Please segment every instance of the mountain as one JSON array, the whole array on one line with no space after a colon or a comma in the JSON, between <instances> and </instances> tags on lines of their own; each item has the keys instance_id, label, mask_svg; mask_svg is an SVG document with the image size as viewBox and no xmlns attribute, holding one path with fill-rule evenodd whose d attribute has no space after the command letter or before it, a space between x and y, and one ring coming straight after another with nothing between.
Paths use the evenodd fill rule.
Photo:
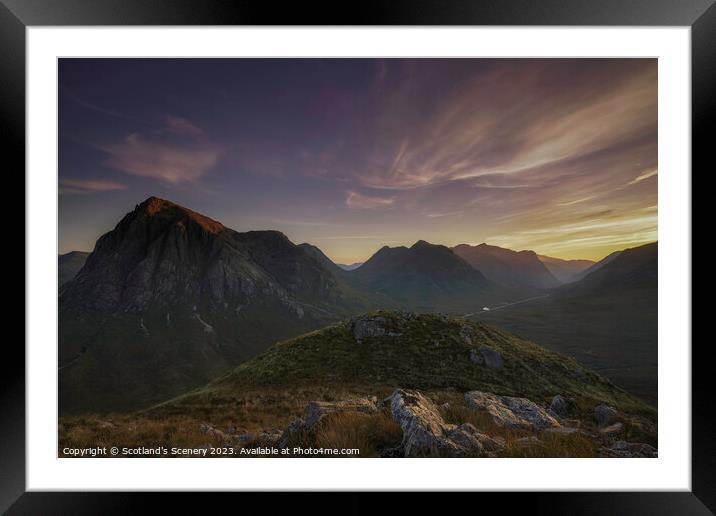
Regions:
<instances>
[{"instance_id":1,"label":"mountain","mask_svg":"<svg viewBox=\"0 0 716 516\"><path fill-rule=\"evenodd\" d=\"M266 349L270 344L323 326L367 307L320 261L277 231L234 232L216 221L168 201L151 196L123 218L114 229L101 237L78 275L59 289L59 392L60 412L119 410L135 408L170 397L207 382L222 371Z\"/></svg>"},{"instance_id":2,"label":"mountain","mask_svg":"<svg viewBox=\"0 0 716 516\"><path fill-rule=\"evenodd\" d=\"M658 283L658 243L654 243L617 252L601 261L583 279L562 286L546 297L521 304L474 315L473 318L495 325L534 341L545 347L574 357L582 363L608 377L617 384L654 404L657 399Z\"/></svg>"},{"instance_id":3,"label":"mountain","mask_svg":"<svg viewBox=\"0 0 716 516\"><path fill-rule=\"evenodd\" d=\"M346 270L338 264L334 263L331 259L326 256L320 248L308 243L303 243L298 246L320 263L324 268L341 277Z\"/></svg>"},{"instance_id":4,"label":"mountain","mask_svg":"<svg viewBox=\"0 0 716 516\"><path fill-rule=\"evenodd\" d=\"M58 286L62 286L69 281L74 278L81 268L83 267L86 260L90 253L88 252L76 251L72 251L58 256Z\"/></svg>"},{"instance_id":5,"label":"mountain","mask_svg":"<svg viewBox=\"0 0 716 516\"><path fill-rule=\"evenodd\" d=\"M614 253L598 263L599 267L591 267L589 272L578 282L566 286L562 289L566 295L584 294L595 295L602 295L607 292L642 289L656 289L658 278L658 244L654 242L646 245L628 249Z\"/></svg>"},{"instance_id":6,"label":"mountain","mask_svg":"<svg viewBox=\"0 0 716 516\"><path fill-rule=\"evenodd\" d=\"M152 411L175 415L204 406L209 400L217 405L249 392L274 393L269 400L280 404L282 395L296 396L300 393L323 389L334 394L344 391L382 396L396 388L408 388L431 392L446 390L459 393L475 390L520 397L547 404L557 394L570 399L591 417L593 407L600 403L607 403L621 410L654 416L654 410L594 372L587 369L572 359L549 351L509 333L488 325L440 315L378 310L275 345L259 356L246 362L202 388L160 405ZM476 356L489 356L492 360L478 360Z\"/></svg>"},{"instance_id":7,"label":"mountain","mask_svg":"<svg viewBox=\"0 0 716 516\"><path fill-rule=\"evenodd\" d=\"M480 310L486 304L504 303L519 298L520 293L502 287L489 280L481 273L445 246L431 244L421 240L417 242L411 247L383 247L359 268L347 273L348 281L357 289L367 292L381 294L396 301L403 308L424 311L451 311L456 312Z\"/></svg>"},{"instance_id":8,"label":"mountain","mask_svg":"<svg viewBox=\"0 0 716 516\"><path fill-rule=\"evenodd\" d=\"M582 279L588 275L600 269L618 257L623 251L619 250L621 251L616 251L608 255L604 258L595 263L589 267L576 274L572 278L572 282L578 281Z\"/></svg>"},{"instance_id":9,"label":"mountain","mask_svg":"<svg viewBox=\"0 0 716 516\"><path fill-rule=\"evenodd\" d=\"M541 255L537 255L539 259L552 274L562 283L568 283L576 280L578 275L596 263L595 261L578 259L572 260L568 260Z\"/></svg>"},{"instance_id":10,"label":"mountain","mask_svg":"<svg viewBox=\"0 0 716 516\"><path fill-rule=\"evenodd\" d=\"M506 286L521 288L525 287L539 289L545 289L557 287L561 283L539 259L536 253L532 251L515 251L483 243L476 246L471 246L467 244L461 244L452 248L452 251L493 281Z\"/></svg>"},{"instance_id":11,"label":"mountain","mask_svg":"<svg viewBox=\"0 0 716 516\"><path fill-rule=\"evenodd\" d=\"M351 271L356 269L363 265L364 262L354 262L356 263L348 264L337 264L340 268L347 271Z\"/></svg>"}]
</instances>

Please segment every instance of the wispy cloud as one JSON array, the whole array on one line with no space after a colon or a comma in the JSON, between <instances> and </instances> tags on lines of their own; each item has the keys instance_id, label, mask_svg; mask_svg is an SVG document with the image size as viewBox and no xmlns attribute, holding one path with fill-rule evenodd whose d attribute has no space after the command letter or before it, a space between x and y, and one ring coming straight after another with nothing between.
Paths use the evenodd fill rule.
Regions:
<instances>
[{"instance_id":1,"label":"wispy cloud","mask_svg":"<svg viewBox=\"0 0 716 516\"><path fill-rule=\"evenodd\" d=\"M186 119L178 116L168 115L165 120L166 129L170 132L180 135L199 137L204 135L204 130L194 124Z\"/></svg>"},{"instance_id":2,"label":"wispy cloud","mask_svg":"<svg viewBox=\"0 0 716 516\"><path fill-rule=\"evenodd\" d=\"M644 171L631 181L627 184L627 186L632 185L649 178L657 175L658 174L658 170L656 169L652 169L654 170L646 170Z\"/></svg>"},{"instance_id":3,"label":"wispy cloud","mask_svg":"<svg viewBox=\"0 0 716 516\"><path fill-rule=\"evenodd\" d=\"M354 191L347 191L346 204L350 209L362 209L366 210L390 207L395 201L395 197L380 197L364 195Z\"/></svg>"},{"instance_id":4,"label":"wispy cloud","mask_svg":"<svg viewBox=\"0 0 716 516\"><path fill-rule=\"evenodd\" d=\"M203 130L186 120L178 117L167 117L165 131L161 132L132 133L119 142L99 146L109 155L104 164L118 171L137 176L152 178L169 185L198 182L220 159L223 149L205 139Z\"/></svg>"},{"instance_id":5,"label":"wispy cloud","mask_svg":"<svg viewBox=\"0 0 716 516\"><path fill-rule=\"evenodd\" d=\"M86 194L97 193L121 190L125 190L127 186L113 181L95 180L63 179L59 179L59 194Z\"/></svg>"}]
</instances>

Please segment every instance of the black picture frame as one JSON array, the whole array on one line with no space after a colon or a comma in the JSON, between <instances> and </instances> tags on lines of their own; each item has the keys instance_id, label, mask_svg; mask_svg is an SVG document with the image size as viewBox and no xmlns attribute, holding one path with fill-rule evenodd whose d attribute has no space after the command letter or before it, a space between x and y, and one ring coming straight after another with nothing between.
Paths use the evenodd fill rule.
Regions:
<instances>
[{"instance_id":1,"label":"black picture frame","mask_svg":"<svg viewBox=\"0 0 716 516\"><path fill-rule=\"evenodd\" d=\"M5 146L6 175L23 182L11 192L24 191L23 173L25 162L25 28L30 26L97 25L512 25L690 26L692 45L692 169L704 169L712 159L716 96L716 7L713 0L504 0L498 1L420 0L367 1L353 4L338 2L273 2L213 0L0 0L0 133ZM508 495L510 509L523 507L533 513L566 514L711 514L716 508L716 429L713 419L711 377L712 362L707 359L708 342L692 347L692 492L480 494L480 509L486 501L503 504ZM185 494L57 493L25 492L25 354L17 339L6 338L0 365L0 510L13 514L111 514L143 512L150 503L160 502L165 513L175 504L184 513L208 508L204 493L198 500ZM8 229L15 260L22 254L25 267L24 229L15 219ZM344 503L345 511L364 512L383 503L372 494ZM422 496L415 496L400 509L423 505ZM253 506L255 495L241 494L242 502ZM8 274L19 282L19 274ZM690 341L673 345L690 346ZM234 494L211 495L226 498ZM320 511L319 503L309 505ZM468 499L452 503L471 503Z\"/></svg>"}]
</instances>

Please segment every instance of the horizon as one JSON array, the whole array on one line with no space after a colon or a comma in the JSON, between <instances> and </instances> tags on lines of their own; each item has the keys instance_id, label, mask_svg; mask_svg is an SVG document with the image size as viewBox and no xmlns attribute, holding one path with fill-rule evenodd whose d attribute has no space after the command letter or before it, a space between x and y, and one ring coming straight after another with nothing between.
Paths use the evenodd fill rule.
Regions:
<instances>
[{"instance_id":1,"label":"horizon","mask_svg":"<svg viewBox=\"0 0 716 516\"><path fill-rule=\"evenodd\" d=\"M657 61L648 59L59 59L59 254L95 247L96 238L111 230L137 199L157 195L215 219L237 231L278 229L293 242L314 244L337 264L364 262L382 246L409 246L419 240L447 246L482 243L564 259L600 260L612 252L657 241Z\"/></svg>"},{"instance_id":2,"label":"horizon","mask_svg":"<svg viewBox=\"0 0 716 516\"><path fill-rule=\"evenodd\" d=\"M568 260L584 260L598 262L607 257L610 253L597 259L579 258L562 258L558 256L542 254L532 249L513 249L503 246L499 246L486 242L460 242L449 244L433 242L423 239L419 239L411 243L397 244L392 246L382 245L369 253L365 259L348 262L338 261L329 255L319 246L310 242L298 242L292 239L284 232L279 229L272 229L252 230L255 231L278 231L287 236L294 245L308 244L313 245L321 250L331 261L337 265L347 265L362 264L369 260L374 254L384 247L397 248L409 248L422 241L426 242L433 245L441 245L451 249L459 245L466 245L473 246L485 245L499 247L517 252L528 251L533 251L539 256ZM64 252L57 252L60 256L68 253L75 252L91 253L95 249L71 249ZM638 247L656 242L659 240L653 240L616 250L621 251L634 247ZM152 197L175 204L170 199L163 199L156 196L151 196L143 201L136 203L135 207L152 198ZM222 222L208 215L209 214L199 213L208 217L220 223ZM180 207L194 211L191 207L179 205ZM235 231L236 230L222 223L228 229Z\"/></svg>"}]
</instances>

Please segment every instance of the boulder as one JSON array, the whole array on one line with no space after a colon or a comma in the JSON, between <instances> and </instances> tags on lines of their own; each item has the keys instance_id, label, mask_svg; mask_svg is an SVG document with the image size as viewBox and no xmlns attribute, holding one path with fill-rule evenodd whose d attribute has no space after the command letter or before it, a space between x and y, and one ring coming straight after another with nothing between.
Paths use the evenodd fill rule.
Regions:
<instances>
[{"instance_id":1,"label":"boulder","mask_svg":"<svg viewBox=\"0 0 716 516\"><path fill-rule=\"evenodd\" d=\"M605 427L609 425L614 422L617 415L617 411L612 407L605 404L600 404L595 407L594 411L594 415L597 422L598 427Z\"/></svg>"},{"instance_id":2,"label":"boulder","mask_svg":"<svg viewBox=\"0 0 716 516\"><path fill-rule=\"evenodd\" d=\"M301 418L295 418L288 426L281 435L278 446L281 448L287 448L298 438L302 437L308 430L305 421Z\"/></svg>"},{"instance_id":3,"label":"boulder","mask_svg":"<svg viewBox=\"0 0 716 516\"><path fill-rule=\"evenodd\" d=\"M496 426L539 431L552 427L559 427L560 423L545 410L526 398L522 398L503 396L477 391L470 391L465 394L466 403L471 409L486 411L491 417Z\"/></svg>"},{"instance_id":4,"label":"boulder","mask_svg":"<svg viewBox=\"0 0 716 516\"><path fill-rule=\"evenodd\" d=\"M564 418L568 416L569 412L569 404L565 398L558 394L554 396L550 404L549 412L556 417L560 418Z\"/></svg>"},{"instance_id":5,"label":"boulder","mask_svg":"<svg viewBox=\"0 0 716 516\"><path fill-rule=\"evenodd\" d=\"M310 429L317 423L326 416L330 414L352 412L356 412L368 414L373 414L378 411L376 397L366 398L335 402L331 402L313 401L308 404L305 410L305 424Z\"/></svg>"},{"instance_id":6,"label":"boulder","mask_svg":"<svg viewBox=\"0 0 716 516\"><path fill-rule=\"evenodd\" d=\"M484 435L479 433L473 425L466 423L459 426L448 424L443 420L435 403L418 391L398 389L392 394L390 407L393 419L399 424L403 432L403 439L401 445L402 455L406 457L427 456L456 457L469 455L478 456L483 454L483 445L493 448L499 448L499 443Z\"/></svg>"},{"instance_id":7,"label":"boulder","mask_svg":"<svg viewBox=\"0 0 716 516\"><path fill-rule=\"evenodd\" d=\"M306 406L305 411L304 418L296 418L284 431L281 435L279 441L279 447L284 448L288 446L291 440L313 430L316 424L320 422L323 418L331 414L354 412L369 414L375 414L378 410L377 399L374 397L332 402L312 401Z\"/></svg>"},{"instance_id":8,"label":"boulder","mask_svg":"<svg viewBox=\"0 0 716 516\"><path fill-rule=\"evenodd\" d=\"M488 368L494 369L498 369L502 367L503 361L501 355L494 348L487 346L483 346L478 349L484 360L485 364Z\"/></svg>"},{"instance_id":9,"label":"boulder","mask_svg":"<svg viewBox=\"0 0 716 516\"><path fill-rule=\"evenodd\" d=\"M362 343L363 339L370 337L376 337L386 335L385 325L386 321L383 317L367 317L365 318L361 318L356 320L353 325L353 333L354 337L358 343Z\"/></svg>"},{"instance_id":10,"label":"boulder","mask_svg":"<svg viewBox=\"0 0 716 516\"><path fill-rule=\"evenodd\" d=\"M484 364L484 360L482 356L477 349L473 349L470 351L469 360L473 363L478 365L482 365Z\"/></svg>"}]
</instances>

